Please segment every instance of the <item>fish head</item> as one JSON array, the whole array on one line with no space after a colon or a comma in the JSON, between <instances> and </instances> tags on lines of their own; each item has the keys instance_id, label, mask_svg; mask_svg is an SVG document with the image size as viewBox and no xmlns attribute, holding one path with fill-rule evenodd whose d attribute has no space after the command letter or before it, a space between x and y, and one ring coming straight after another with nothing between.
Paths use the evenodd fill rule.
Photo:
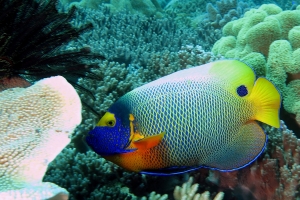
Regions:
<instances>
[{"instance_id":1,"label":"fish head","mask_svg":"<svg viewBox=\"0 0 300 200\"><path fill-rule=\"evenodd\" d=\"M87 144L98 154L102 156L114 155L115 154L126 153L134 151L136 149L129 149L128 147L130 144L130 128L129 123L122 123L121 118L110 112L106 112L97 124L95 128L90 131L87 136L86 139Z\"/></svg>"}]
</instances>

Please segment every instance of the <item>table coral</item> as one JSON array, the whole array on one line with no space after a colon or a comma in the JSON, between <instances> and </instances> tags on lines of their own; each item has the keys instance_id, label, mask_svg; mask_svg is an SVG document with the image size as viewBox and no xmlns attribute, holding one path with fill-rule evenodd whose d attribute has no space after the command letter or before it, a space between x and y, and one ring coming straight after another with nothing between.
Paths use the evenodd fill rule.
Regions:
<instances>
[{"instance_id":1,"label":"table coral","mask_svg":"<svg viewBox=\"0 0 300 200\"><path fill-rule=\"evenodd\" d=\"M299 100L289 98L292 94L293 89L287 88L287 83L299 79L300 65L300 6L298 6L296 10L288 10L284 11L279 7L273 4L265 4L256 9L251 9L250 11L246 12L243 18L227 23L223 29L223 37L216 42L212 50L216 54L220 54L228 58L240 59L253 67L259 76L265 76L274 83L281 93L284 107L288 112L296 115L296 121L300 126L300 107L295 104L299 104ZM288 87L300 88L299 82L295 82Z\"/></svg>"},{"instance_id":2,"label":"table coral","mask_svg":"<svg viewBox=\"0 0 300 200\"><path fill-rule=\"evenodd\" d=\"M49 78L36 82L33 86L26 88L16 88L5 90L0 93L0 155L0 199L20 199L24 200L41 199L49 198L61 192L67 194L66 190L52 183L43 183L42 179L47 169L48 165L61 151L70 141L71 134L75 128L81 121L81 103L79 97L73 87L61 76Z\"/></svg>"}]
</instances>

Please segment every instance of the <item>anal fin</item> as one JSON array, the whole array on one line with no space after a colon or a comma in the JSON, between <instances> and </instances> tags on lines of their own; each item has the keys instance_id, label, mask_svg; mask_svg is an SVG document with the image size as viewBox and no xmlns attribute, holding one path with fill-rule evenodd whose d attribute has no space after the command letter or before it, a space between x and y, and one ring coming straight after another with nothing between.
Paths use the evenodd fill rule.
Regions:
<instances>
[{"instance_id":1,"label":"anal fin","mask_svg":"<svg viewBox=\"0 0 300 200\"><path fill-rule=\"evenodd\" d=\"M208 167L211 168L223 171L230 171L245 167L257 159L258 156L262 153L265 148L267 141L267 136L259 125L255 121L251 121L241 127L237 134L233 134L230 139L231 141L226 144L219 150L211 154L204 164Z\"/></svg>"}]
</instances>

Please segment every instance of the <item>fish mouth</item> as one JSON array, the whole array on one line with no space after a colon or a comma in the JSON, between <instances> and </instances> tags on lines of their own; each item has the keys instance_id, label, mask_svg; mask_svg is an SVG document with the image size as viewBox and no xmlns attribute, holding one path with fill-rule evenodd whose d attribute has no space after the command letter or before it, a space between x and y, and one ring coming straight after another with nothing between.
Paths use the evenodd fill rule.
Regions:
<instances>
[{"instance_id":1,"label":"fish mouth","mask_svg":"<svg viewBox=\"0 0 300 200\"><path fill-rule=\"evenodd\" d=\"M98 154L102 156L103 155L110 155L114 153L111 150L110 146L105 143L105 135L101 127L97 127L97 125L95 128L89 131L85 138L85 140L89 147Z\"/></svg>"}]
</instances>

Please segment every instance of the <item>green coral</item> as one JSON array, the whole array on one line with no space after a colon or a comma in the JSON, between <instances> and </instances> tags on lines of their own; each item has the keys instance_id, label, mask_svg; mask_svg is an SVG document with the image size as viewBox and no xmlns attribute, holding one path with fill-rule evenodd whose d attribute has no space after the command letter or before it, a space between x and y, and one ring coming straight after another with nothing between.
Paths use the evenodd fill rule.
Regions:
<instances>
[{"instance_id":1,"label":"green coral","mask_svg":"<svg viewBox=\"0 0 300 200\"><path fill-rule=\"evenodd\" d=\"M289 31L288 35L288 39L290 42L294 50L295 49L296 49L300 47L300 26L296 26L294 27Z\"/></svg>"},{"instance_id":2,"label":"green coral","mask_svg":"<svg viewBox=\"0 0 300 200\"><path fill-rule=\"evenodd\" d=\"M228 42L228 39L224 39L234 36L235 41L231 38L230 41L231 41L230 46L234 46L229 52L224 55L227 57L232 57L232 55L239 58L243 57L252 52L257 52L261 53L267 57L270 44L275 40L282 38L282 30L280 20L275 17L281 13L281 9L275 5L271 4L264 4L258 9L251 9L250 11L246 12L244 17L238 20L233 21L228 23L224 26L223 32L224 36L221 41L216 43L213 48L213 53L219 53L218 49L223 48L229 44L223 42ZM298 11L300 15L300 10Z\"/></svg>"}]
</instances>

